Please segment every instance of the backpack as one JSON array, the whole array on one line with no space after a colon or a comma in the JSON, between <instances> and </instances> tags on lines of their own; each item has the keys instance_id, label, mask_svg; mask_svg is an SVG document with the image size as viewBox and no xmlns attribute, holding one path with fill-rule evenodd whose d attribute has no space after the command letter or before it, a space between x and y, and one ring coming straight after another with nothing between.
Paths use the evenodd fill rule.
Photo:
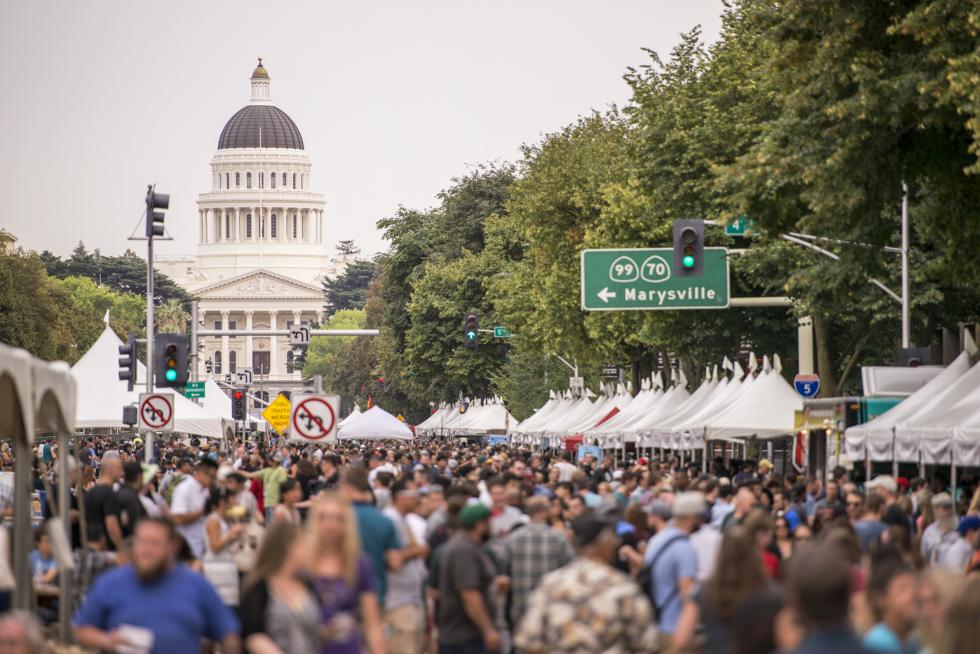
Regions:
<instances>
[{"instance_id":1,"label":"backpack","mask_svg":"<svg viewBox=\"0 0 980 654\"><path fill-rule=\"evenodd\" d=\"M654 621L659 622L662 611L673 599L677 592L676 586L661 607L657 604L655 596L655 589L653 583L653 572L660 557L677 541L685 540L689 537L685 534L679 534L667 540L654 556L649 564L644 565L640 571L638 577L638 583L641 589L651 602L653 610L653 617Z\"/></svg>"},{"instance_id":2,"label":"backpack","mask_svg":"<svg viewBox=\"0 0 980 654\"><path fill-rule=\"evenodd\" d=\"M179 473L174 473L168 481L167 485L163 490L162 494L168 505L172 504L172 499L174 491L179 484L185 479L185 474L177 472Z\"/></svg>"}]
</instances>

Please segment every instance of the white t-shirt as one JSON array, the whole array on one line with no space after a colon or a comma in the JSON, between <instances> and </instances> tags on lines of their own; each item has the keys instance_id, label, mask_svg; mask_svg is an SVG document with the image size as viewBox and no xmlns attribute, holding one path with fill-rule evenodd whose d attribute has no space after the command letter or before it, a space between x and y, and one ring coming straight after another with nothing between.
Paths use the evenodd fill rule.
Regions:
<instances>
[{"instance_id":1,"label":"white t-shirt","mask_svg":"<svg viewBox=\"0 0 980 654\"><path fill-rule=\"evenodd\" d=\"M555 465L559 471L559 483L564 482L569 482L573 481L575 475L578 470L578 468L572 464L565 461L561 461Z\"/></svg>"},{"instance_id":2,"label":"white t-shirt","mask_svg":"<svg viewBox=\"0 0 980 654\"><path fill-rule=\"evenodd\" d=\"M177 515L195 513L203 510L209 498L209 490L203 486L192 476L187 476L174 490L171 505L171 513ZM200 559L203 555L205 550L205 540L204 529L205 519L203 515L192 522L179 525L175 528L182 537L186 540L196 558Z\"/></svg>"},{"instance_id":3,"label":"white t-shirt","mask_svg":"<svg viewBox=\"0 0 980 654\"><path fill-rule=\"evenodd\" d=\"M397 572L387 571L387 587L384 605L387 610L409 605L421 605L423 601L423 589L427 575L427 571L424 560L420 558L413 558L405 563ZM386 517L391 520L398 535L400 546L404 548L410 545L409 530L414 538L417 531L410 526L405 516L399 513L392 505L382 511ZM416 543L424 543L416 538Z\"/></svg>"}]
</instances>

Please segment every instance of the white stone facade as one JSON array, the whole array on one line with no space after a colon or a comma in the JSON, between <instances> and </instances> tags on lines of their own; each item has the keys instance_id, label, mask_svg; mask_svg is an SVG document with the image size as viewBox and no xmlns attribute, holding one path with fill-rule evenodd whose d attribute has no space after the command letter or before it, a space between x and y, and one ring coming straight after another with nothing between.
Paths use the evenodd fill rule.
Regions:
<instances>
[{"instance_id":1,"label":"white stone facade","mask_svg":"<svg viewBox=\"0 0 980 654\"><path fill-rule=\"evenodd\" d=\"M199 326L204 329L287 329L293 322L321 322L323 306L322 281L343 271L346 262L330 258L327 245L323 196L311 190L311 161L305 150L291 147L230 147L217 150L211 162L211 191L199 195L197 223L198 246L196 256L161 257L156 268L170 277L198 299ZM273 397L281 390L297 390L301 385L301 371L291 366L292 356L287 337L203 337L197 369L197 379L223 379L226 373L252 369L256 395ZM261 63L252 76L252 105L270 105L269 78ZM257 143L263 143L262 129L258 128ZM212 373L205 370L209 360Z\"/></svg>"}]
</instances>

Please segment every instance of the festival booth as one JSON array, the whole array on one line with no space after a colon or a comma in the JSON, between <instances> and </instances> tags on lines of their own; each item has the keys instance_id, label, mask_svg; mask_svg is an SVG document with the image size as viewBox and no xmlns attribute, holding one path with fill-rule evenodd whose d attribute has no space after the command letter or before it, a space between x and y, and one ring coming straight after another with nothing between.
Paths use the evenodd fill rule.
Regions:
<instances>
[{"instance_id":1,"label":"festival booth","mask_svg":"<svg viewBox=\"0 0 980 654\"><path fill-rule=\"evenodd\" d=\"M914 393L893 408L869 422L849 428L845 434L845 447L848 458L852 461L893 461L895 450L894 446L895 426L911 418L918 413L928 411L935 407L942 406L950 407L944 403L943 397L956 381L971 369L969 356L965 351L940 373Z\"/></svg>"},{"instance_id":2,"label":"festival booth","mask_svg":"<svg viewBox=\"0 0 980 654\"><path fill-rule=\"evenodd\" d=\"M413 434L409 427L397 418L379 407L375 406L358 415L345 424L338 427L337 436L339 440L412 440Z\"/></svg>"},{"instance_id":3,"label":"festival booth","mask_svg":"<svg viewBox=\"0 0 980 654\"><path fill-rule=\"evenodd\" d=\"M75 424L78 429L128 429L122 421L123 406L138 404L141 386L129 392L126 381L118 379L118 347L124 343L107 324L99 338L71 369L71 374L76 381L78 390ZM215 414L189 400L177 392L173 392L174 406L174 431L187 434L217 439L234 436L234 421L230 418ZM146 380L146 366L137 360L137 379Z\"/></svg>"},{"instance_id":4,"label":"festival booth","mask_svg":"<svg viewBox=\"0 0 980 654\"><path fill-rule=\"evenodd\" d=\"M356 403L353 409L354 410L338 423L338 428L342 427L362 414L362 412Z\"/></svg>"},{"instance_id":5,"label":"festival booth","mask_svg":"<svg viewBox=\"0 0 980 654\"><path fill-rule=\"evenodd\" d=\"M482 400L470 405L466 412L462 414L460 418L453 428L453 435L464 435L491 434L498 435L505 434L511 425L517 422L508 411L499 397L495 397L487 400Z\"/></svg>"},{"instance_id":6,"label":"festival booth","mask_svg":"<svg viewBox=\"0 0 980 654\"><path fill-rule=\"evenodd\" d=\"M853 461L865 460L868 470L873 462L892 461L893 473L900 463L917 463L921 467L925 465L951 465L951 480L955 488L957 467L980 466L980 364L971 365L971 354L965 350L948 366L928 383L893 408L871 421L848 429L846 433L847 456Z\"/></svg>"},{"instance_id":7,"label":"festival booth","mask_svg":"<svg viewBox=\"0 0 980 654\"><path fill-rule=\"evenodd\" d=\"M55 434L58 446L58 475L61 480L68 480L69 440L75 429L76 385L65 362L48 363L35 358L26 351L0 344L0 437L12 440L14 444L15 467L13 481L15 514L13 520L13 608L25 610L30 609L33 580L29 562L33 541L30 505L33 486L31 467L31 450L36 433ZM58 521L50 521L46 527L52 536L59 567L63 572L59 577L59 640L68 642L71 610L70 587L74 562L67 551L70 547L70 519L67 511L58 510ZM60 482L57 503L58 508L69 506L69 484ZM7 552L3 552L3 568L7 565ZM6 543L6 531L0 541Z\"/></svg>"}]
</instances>

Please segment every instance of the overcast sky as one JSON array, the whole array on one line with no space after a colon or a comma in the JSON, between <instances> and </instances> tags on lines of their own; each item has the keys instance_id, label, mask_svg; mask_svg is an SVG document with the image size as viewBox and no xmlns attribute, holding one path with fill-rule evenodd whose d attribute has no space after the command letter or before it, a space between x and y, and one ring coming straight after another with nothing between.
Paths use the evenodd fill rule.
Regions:
<instances>
[{"instance_id":1,"label":"overcast sky","mask_svg":"<svg viewBox=\"0 0 980 654\"><path fill-rule=\"evenodd\" d=\"M420 209L434 204L434 195L478 162L517 160L520 144L535 142L593 109L622 104L630 97L622 73L648 60L641 47L667 54L682 32L700 24L708 41L718 38L722 0L521 0L253 1L5 0L0 4L0 188L3 205L0 221L27 248L67 254L80 239L110 255L134 245L125 242L140 216L147 182L173 197L165 225L176 241L160 245L164 254L194 253L196 246L196 198L211 187L210 164L221 128L232 114L248 102L250 73L261 55L272 79L272 101L296 121L313 162L312 189L325 194L328 242L353 237L367 253L384 249L374 223L403 205Z\"/></svg>"}]
</instances>

